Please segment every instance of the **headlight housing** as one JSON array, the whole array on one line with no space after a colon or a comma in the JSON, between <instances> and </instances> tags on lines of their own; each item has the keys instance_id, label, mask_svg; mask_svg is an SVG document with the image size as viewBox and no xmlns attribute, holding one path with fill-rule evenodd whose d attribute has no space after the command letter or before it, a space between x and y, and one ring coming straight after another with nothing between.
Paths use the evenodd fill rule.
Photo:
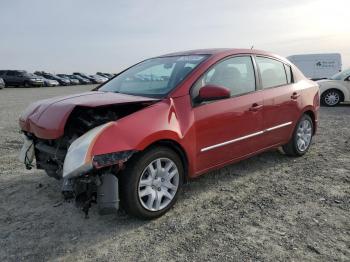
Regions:
<instances>
[{"instance_id":1,"label":"headlight housing","mask_svg":"<svg viewBox=\"0 0 350 262\"><path fill-rule=\"evenodd\" d=\"M65 159L63 167L63 178L72 178L77 176L81 174L84 174L88 172L93 168L92 161L92 156L89 154L97 138L102 131L106 128L112 124L112 122L110 122L94 128L93 128L73 142L68 149Z\"/></svg>"},{"instance_id":2,"label":"headlight housing","mask_svg":"<svg viewBox=\"0 0 350 262\"><path fill-rule=\"evenodd\" d=\"M92 161L94 168L98 169L109 166L115 165L122 164L128 160L136 151L134 150L127 150L129 151L124 151L111 153L93 156L93 160Z\"/></svg>"}]
</instances>

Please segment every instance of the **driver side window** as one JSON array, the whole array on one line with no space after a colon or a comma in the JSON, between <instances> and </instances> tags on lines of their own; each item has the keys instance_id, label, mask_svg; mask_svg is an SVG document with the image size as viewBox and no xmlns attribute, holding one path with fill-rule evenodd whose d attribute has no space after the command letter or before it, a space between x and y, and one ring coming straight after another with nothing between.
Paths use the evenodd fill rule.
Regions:
<instances>
[{"instance_id":1,"label":"driver side window","mask_svg":"<svg viewBox=\"0 0 350 262\"><path fill-rule=\"evenodd\" d=\"M252 60L250 56L243 56L239 57L234 57L224 60L220 62L215 65L200 77L197 81L192 89L192 93L191 94L193 98L197 97L201 88L206 85L214 85L223 87L228 88L231 92L231 96L236 96L241 95L255 91L256 87L255 76Z\"/></svg>"}]
</instances>

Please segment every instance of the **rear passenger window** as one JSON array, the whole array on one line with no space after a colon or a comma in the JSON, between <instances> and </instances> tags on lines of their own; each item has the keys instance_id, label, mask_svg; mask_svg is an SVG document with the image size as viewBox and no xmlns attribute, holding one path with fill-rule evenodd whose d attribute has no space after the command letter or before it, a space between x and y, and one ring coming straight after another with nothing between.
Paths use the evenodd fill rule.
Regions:
<instances>
[{"instance_id":1,"label":"rear passenger window","mask_svg":"<svg viewBox=\"0 0 350 262\"><path fill-rule=\"evenodd\" d=\"M262 57L257 57L256 60L260 70L260 71L263 89L279 86L288 84L286 72L283 63L276 60Z\"/></svg>"},{"instance_id":2,"label":"rear passenger window","mask_svg":"<svg viewBox=\"0 0 350 262\"><path fill-rule=\"evenodd\" d=\"M291 67L285 64L284 67L285 65L286 76L287 74L287 80L288 84L292 83L293 82L292 78L292 74Z\"/></svg>"},{"instance_id":3,"label":"rear passenger window","mask_svg":"<svg viewBox=\"0 0 350 262\"><path fill-rule=\"evenodd\" d=\"M192 90L192 97L197 97L199 92L200 88L206 85L215 85L225 87L231 90L231 96L236 96L255 91L255 75L252 60L250 56L243 56L241 57L234 57L224 60L220 62L215 65L200 78L196 83Z\"/></svg>"}]
</instances>

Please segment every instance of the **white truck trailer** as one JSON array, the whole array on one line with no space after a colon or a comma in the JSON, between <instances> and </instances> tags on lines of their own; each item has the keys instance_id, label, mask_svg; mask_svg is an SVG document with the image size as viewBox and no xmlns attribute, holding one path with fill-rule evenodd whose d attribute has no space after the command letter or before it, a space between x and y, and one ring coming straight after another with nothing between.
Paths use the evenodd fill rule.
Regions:
<instances>
[{"instance_id":1,"label":"white truck trailer","mask_svg":"<svg viewBox=\"0 0 350 262\"><path fill-rule=\"evenodd\" d=\"M308 54L292 55L287 58L294 64L303 72L305 76L313 80L327 79L334 75L342 70L342 66L341 55L338 53L325 53L321 54Z\"/></svg>"}]
</instances>

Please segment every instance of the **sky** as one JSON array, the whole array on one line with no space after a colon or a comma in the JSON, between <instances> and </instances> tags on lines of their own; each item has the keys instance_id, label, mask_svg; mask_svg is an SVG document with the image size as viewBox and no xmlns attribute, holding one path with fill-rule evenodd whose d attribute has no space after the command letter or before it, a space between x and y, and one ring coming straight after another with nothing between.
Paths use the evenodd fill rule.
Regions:
<instances>
[{"instance_id":1,"label":"sky","mask_svg":"<svg viewBox=\"0 0 350 262\"><path fill-rule=\"evenodd\" d=\"M242 48L254 48L268 51L285 56L308 53L327 53L340 52L343 60L343 69L350 67L350 37L349 28L350 0L251 0L247 1L227 0L138 0L22 0L0 0L0 69L21 69L29 71L43 70L55 73L69 73L78 71L92 73L99 71L116 73L135 63L147 58L176 51L195 49L223 47Z\"/></svg>"}]
</instances>

